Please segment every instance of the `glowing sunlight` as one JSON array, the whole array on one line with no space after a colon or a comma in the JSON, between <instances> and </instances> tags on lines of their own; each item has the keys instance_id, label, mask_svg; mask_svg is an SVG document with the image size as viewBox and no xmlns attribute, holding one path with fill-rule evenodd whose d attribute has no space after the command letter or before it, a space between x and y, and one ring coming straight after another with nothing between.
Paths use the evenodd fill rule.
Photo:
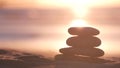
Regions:
<instances>
[{"instance_id":1,"label":"glowing sunlight","mask_svg":"<svg viewBox=\"0 0 120 68\"><path fill-rule=\"evenodd\" d=\"M70 23L70 27L82 27L91 26L84 20L83 20L77 19L79 20L74 20Z\"/></svg>"}]
</instances>

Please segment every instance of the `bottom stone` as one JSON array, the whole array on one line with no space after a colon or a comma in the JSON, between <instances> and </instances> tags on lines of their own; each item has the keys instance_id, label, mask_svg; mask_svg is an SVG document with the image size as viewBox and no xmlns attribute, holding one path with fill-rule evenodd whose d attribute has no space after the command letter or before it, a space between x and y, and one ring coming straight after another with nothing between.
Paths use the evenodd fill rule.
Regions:
<instances>
[{"instance_id":1,"label":"bottom stone","mask_svg":"<svg viewBox=\"0 0 120 68\"><path fill-rule=\"evenodd\" d=\"M104 51L100 50L102 49L94 48L76 48L71 47L67 48L64 48L60 49L60 52L66 55L81 55L91 57L100 57L104 55Z\"/></svg>"}]
</instances>

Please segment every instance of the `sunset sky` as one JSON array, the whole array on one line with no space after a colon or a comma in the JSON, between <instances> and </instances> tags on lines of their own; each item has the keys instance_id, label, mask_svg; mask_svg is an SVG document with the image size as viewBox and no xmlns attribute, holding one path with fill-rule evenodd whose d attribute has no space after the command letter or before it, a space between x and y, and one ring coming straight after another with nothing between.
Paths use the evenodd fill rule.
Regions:
<instances>
[{"instance_id":1,"label":"sunset sky","mask_svg":"<svg viewBox=\"0 0 120 68\"><path fill-rule=\"evenodd\" d=\"M108 1L102 0L33 0L35 1L31 0L0 0L2 1L6 1L7 2L9 7L32 7L30 6L35 7L33 6L37 7L36 6L38 7L45 6L49 7L47 6L55 6L53 7L58 6L81 6L79 7L88 6L86 7L91 6L107 6L111 5L109 6L115 5L113 6L118 5L119 5L120 0L106 0Z\"/></svg>"},{"instance_id":2,"label":"sunset sky","mask_svg":"<svg viewBox=\"0 0 120 68\"><path fill-rule=\"evenodd\" d=\"M80 27L83 26L93 26L101 31L101 34L97 36L101 38L103 42L100 48L101 48L105 51L107 55L120 55L119 44L120 46L119 39L120 41L120 36L119 25L120 25L119 20L119 18L117 23L114 19L112 23L111 20L112 18L118 16L119 12L117 13L118 10L114 11L114 13L111 11L110 13L109 10L113 10L114 9L110 7L119 7L120 1L120 0L76 0L0 0L1 2L5 2L5 8L27 8L31 9L31 10L20 10L21 12L21 14L17 14L23 19L19 19L13 15L12 18L8 16L7 17L8 20L4 17L5 14L10 12L12 10L3 10L7 12L1 12L0 19L1 24L0 27L0 33L9 33L5 35L4 34L5 38L1 36L0 37L0 47L14 48L28 50L29 52L29 50L33 51L37 53L40 51L45 51L50 52L52 53L47 53L47 55L50 54L50 55L58 53L59 49L67 46L65 40L69 37L71 37L72 36L68 34L67 29L72 26L80 25ZM12 34L11 32L15 33L15 34L23 32L23 34L26 33L34 33L38 35L38 37L34 39L25 39L21 40L21 36L19 37L15 36L19 39L20 37L20 40L17 40L10 37L8 35L10 32L12 36ZM40 20L25 20L26 17L33 18L37 18ZM30 8L45 8L45 9L35 10L33 10ZM111 8L112 9L107 9L103 7ZM18 10L14 10L14 11L19 13ZM67 9L65 8L69 8L72 10ZM14 22L13 19L15 18L15 21ZM6 42L7 37L7 43L3 43ZM5 22L4 24L1 22ZM49 9L46 10L46 9L47 8ZM20 21L16 21L17 20L19 20ZM95 10L97 9L98 11ZM94 11L96 12L91 12ZM2 16L3 14L3 18Z\"/></svg>"}]
</instances>

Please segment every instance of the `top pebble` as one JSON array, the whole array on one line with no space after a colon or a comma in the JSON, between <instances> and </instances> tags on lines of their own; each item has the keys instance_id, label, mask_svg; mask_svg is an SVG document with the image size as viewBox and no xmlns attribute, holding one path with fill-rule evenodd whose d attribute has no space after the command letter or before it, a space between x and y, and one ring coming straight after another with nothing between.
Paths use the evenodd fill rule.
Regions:
<instances>
[{"instance_id":1,"label":"top pebble","mask_svg":"<svg viewBox=\"0 0 120 68\"><path fill-rule=\"evenodd\" d=\"M83 37L83 35L87 36L92 35L96 35L100 34L99 30L95 29L97 28L87 27L72 27L68 29L69 34L74 35L82 35Z\"/></svg>"}]
</instances>

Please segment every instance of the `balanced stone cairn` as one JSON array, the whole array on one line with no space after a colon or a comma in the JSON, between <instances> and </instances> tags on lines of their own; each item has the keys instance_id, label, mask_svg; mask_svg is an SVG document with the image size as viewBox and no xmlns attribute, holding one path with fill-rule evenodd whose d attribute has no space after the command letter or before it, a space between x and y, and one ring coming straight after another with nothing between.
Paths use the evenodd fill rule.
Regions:
<instances>
[{"instance_id":1,"label":"balanced stone cairn","mask_svg":"<svg viewBox=\"0 0 120 68\"><path fill-rule=\"evenodd\" d=\"M59 50L62 54L60 55L58 55L54 58L58 59L62 59L67 60L65 59L71 60L76 59L78 60L80 58L85 59L90 58L88 59L96 58L100 57L104 55L104 51L98 48L95 48L99 46L100 46L101 42L102 41L98 38L94 36L98 35L100 33L99 30L96 29L91 27L72 27L68 29L69 34L74 35L74 36L67 39L66 42L67 45L71 47L65 48L63 48Z\"/></svg>"}]
</instances>

